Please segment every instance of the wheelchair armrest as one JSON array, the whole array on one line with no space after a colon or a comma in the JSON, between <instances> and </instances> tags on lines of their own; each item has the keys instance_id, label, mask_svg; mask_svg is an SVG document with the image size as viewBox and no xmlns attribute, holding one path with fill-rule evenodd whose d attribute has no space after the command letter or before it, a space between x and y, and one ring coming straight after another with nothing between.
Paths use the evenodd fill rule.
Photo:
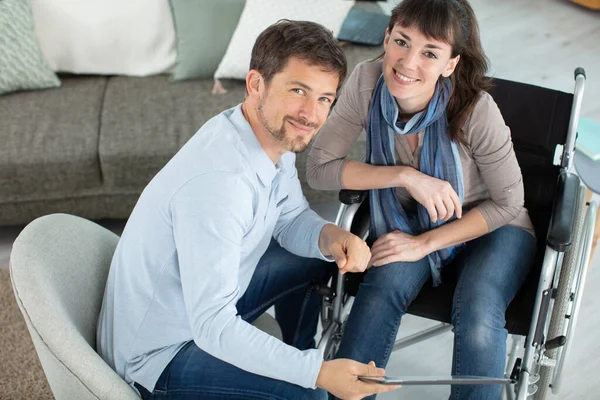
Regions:
<instances>
[{"instance_id":1,"label":"wheelchair armrest","mask_svg":"<svg viewBox=\"0 0 600 400\"><path fill-rule=\"evenodd\" d=\"M361 203L366 197L369 191L365 190L354 190L342 189L339 193L339 199L342 203L347 205Z\"/></svg>"},{"instance_id":2,"label":"wheelchair armrest","mask_svg":"<svg viewBox=\"0 0 600 400\"><path fill-rule=\"evenodd\" d=\"M573 233L573 223L577 210L577 205L580 184L580 180L578 176L564 171L559 174L556 193L548 232L546 240L547 245L559 252L565 252L571 244Z\"/></svg>"}]
</instances>

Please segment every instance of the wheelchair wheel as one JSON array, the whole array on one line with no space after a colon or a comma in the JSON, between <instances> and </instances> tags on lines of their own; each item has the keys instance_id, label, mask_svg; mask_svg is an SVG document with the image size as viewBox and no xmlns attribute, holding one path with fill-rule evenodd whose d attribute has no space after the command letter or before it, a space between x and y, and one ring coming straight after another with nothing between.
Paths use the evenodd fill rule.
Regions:
<instances>
[{"instance_id":1,"label":"wheelchair wheel","mask_svg":"<svg viewBox=\"0 0 600 400\"><path fill-rule=\"evenodd\" d=\"M324 360L330 360L334 358L339 348L347 320L354 301L354 296L346 296L342 308L341 323L332 320L330 325L327 331L322 338L323 344L318 347L323 349L323 356Z\"/></svg>"},{"instance_id":2,"label":"wheelchair wheel","mask_svg":"<svg viewBox=\"0 0 600 400\"><path fill-rule=\"evenodd\" d=\"M574 221L574 233L573 242L565 254L560 272L557 290L548 329L547 340L556 338L560 336L565 336L569 322L569 314L573 314L574 310L569 308L573 304L574 292L577 274L586 263L582 255L582 250L585 242L584 225L585 213L586 209L583 191L580 191L579 204ZM538 359L539 367L539 380L537 383L538 389L534 397L535 400L544 400L551 389L551 385L553 381L555 369L555 365L544 365L545 360L552 362L561 356L561 347L543 351L542 361Z\"/></svg>"},{"instance_id":3,"label":"wheelchair wheel","mask_svg":"<svg viewBox=\"0 0 600 400\"><path fill-rule=\"evenodd\" d=\"M337 333L335 333L327 343L323 354L323 359L327 361L328 360L332 360L335 356L339 348L341 340L341 334Z\"/></svg>"}]
</instances>

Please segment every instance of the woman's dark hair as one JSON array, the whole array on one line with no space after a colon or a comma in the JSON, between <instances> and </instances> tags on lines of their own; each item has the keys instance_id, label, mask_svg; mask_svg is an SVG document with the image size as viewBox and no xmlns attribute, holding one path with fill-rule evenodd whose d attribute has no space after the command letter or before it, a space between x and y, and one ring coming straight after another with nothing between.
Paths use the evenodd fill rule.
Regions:
<instances>
[{"instance_id":1,"label":"woman's dark hair","mask_svg":"<svg viewBox=\"0 0 600 400\"><path fill-rule=\"evenodd\" d=\"M260 72L267 84L275 74L283 70L291 57L296 57L310 64L319 66L328 72L337 72L339 76L338 91L347 75L347 62L343 51L330 31L317 23L306 21L300 21L280 20L263 31L258 37L253 47L251 55L250 68Z\"/></svg>"},{"instance_id":2,"label":"woman's dark hair","mask_svg":"<svg viewBox=\"0 0 600 400\"><path fill-rule=\"evenodd\" d=\"M473 10L466 0L404 0L393 9L389 25L390 32L397 23L401 26L418 28L426 36L450 44L452 48L452 57L460 56L460 60L450 78L452 82L453 91L448 104L447 113L449 124L449 132L453 140L461 140L460 130L472 112L480 92L488 89L492 85L485 75L488 69L488 60L481 45L478 24Z\"/></svg>"}]
</instances>

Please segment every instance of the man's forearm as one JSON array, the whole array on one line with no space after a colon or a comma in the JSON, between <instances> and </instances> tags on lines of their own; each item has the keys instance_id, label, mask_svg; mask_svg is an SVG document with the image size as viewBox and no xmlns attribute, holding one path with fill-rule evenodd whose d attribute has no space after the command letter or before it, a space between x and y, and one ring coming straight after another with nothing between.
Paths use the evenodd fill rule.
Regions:
<instances>
[{"instance_id":1,"label":"man's forearm","mask_svg":"<svg viewBox=\"0 0 600 400\"><path fill-rule=\"evenodd\" d=\"M305 257L322 258L321 252L318 251L316 244L320 244L320 239L322 228L328 222L319 217L314 211L307 207L299 214L291 217L287 216L280 218L273 233L274 238L287 250Z\"/></svg>"}]
</instances>

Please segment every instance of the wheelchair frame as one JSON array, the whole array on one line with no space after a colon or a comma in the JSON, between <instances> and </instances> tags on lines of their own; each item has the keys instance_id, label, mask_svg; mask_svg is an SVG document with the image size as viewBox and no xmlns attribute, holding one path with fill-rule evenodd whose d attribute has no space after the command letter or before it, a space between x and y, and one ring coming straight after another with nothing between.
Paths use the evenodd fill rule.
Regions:
<instances>
[{"instance_id":1,"label":"wheelchair frame","mask_svg":"<svg viewBox=\"0 0 600 400\"><path fill-rule=\"evenodd\" d=\"M543 400L550 389L555 395L560 389L564 363L572 343L590 260L591 248L598 206L595 201L585 202L586 188L572 171L577 128L585 84L585 72L581 67L574 71L575 85L566 141L563 147L557 146L557 152L563 151L555 165L560 165L559 180L563 179L565 191L572 191L575 200L574 204L561 205L553 204L552 220L558 214L556 209L561 207L572 212L567 246L555 248L547 241L529 332L526 337L511 334L512 340L505 371L505 377L513 378L516 384L506 386L506 397L510 400L524 400L531 396L539 400ZM354 298L345 293L343 276L339 273L336 286L324 296L321 318L324 329L318 347L323 352L325 360L332 358L337 351ZM452 324L442 322L435 326L396 340L393 351L415 344L451 330ZM349 231L355 215L364 199L364 193L356 192L354 198L341 204L335 222L339 226ZM354 232L365 240L368 234L368 225L362 232ZM520 347L524 345L524 355L519 359Z\"/></svg>"}]
</instances>

